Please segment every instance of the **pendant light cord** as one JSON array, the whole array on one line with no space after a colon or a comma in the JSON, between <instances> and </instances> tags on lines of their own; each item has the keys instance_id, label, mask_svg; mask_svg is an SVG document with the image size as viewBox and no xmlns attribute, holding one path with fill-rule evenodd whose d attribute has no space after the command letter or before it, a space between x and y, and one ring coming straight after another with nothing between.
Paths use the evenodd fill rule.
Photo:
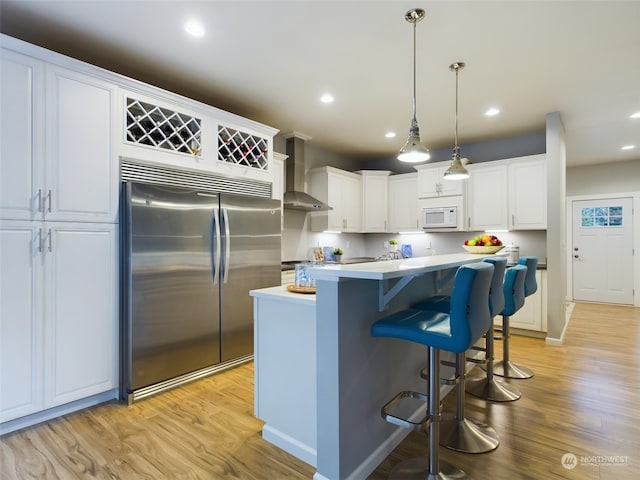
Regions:
<instances>
[{"instance_id":1,"label":"pendant light cord","mask_svg":"<svg viewBox=\"0 0 640 480\"><path fill-rule=\"evenodd\" d=\"M417 21L415 18L413 22L413 120L416 121L416 27Z\"/></svg>"},{"instance_id":2,"label":"pendant light cord","mask_svg":"<svg viewBox=\"0 0 640 480\"><path fill-rule=\"evenodd\" d=\"M458 78L459 68L455 68L456 79L455 98L455 127L454 144L456 149L458 149Z\"/></svg>"}]
</instances>

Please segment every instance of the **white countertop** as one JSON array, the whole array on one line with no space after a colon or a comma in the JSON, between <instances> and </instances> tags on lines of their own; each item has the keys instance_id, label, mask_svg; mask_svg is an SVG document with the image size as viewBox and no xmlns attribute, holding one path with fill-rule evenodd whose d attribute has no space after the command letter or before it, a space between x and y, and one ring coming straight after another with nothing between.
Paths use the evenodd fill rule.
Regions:
<instances>
[{"instance_id":1,"label":"white countertop","mask_svg":"<svg viewBox=\"0 0 640 480\"><path fill-rule=\"evenodd\" d=\"M451 254L409 258L405 259L343 265L327 265L310 269L310 276L318 280L335 280L341 278L353 278L377 280L383 280L419 274L452 268L475 261L480 261L493 255L487 255L464 253Z\"/></svg>"},{"instance_id":2,"label":"white countertop","mask_svg":"<svg viewBox=\"0 0 640 480\"><path fill-rule=\"evenodd\" d=\"M316 304L316 294L305 294L289 292L286 286L282 285L283 286L276 286L253 290L249 291L249 295L253 297L262 297L277 298L288 302L308 304Z\"/></svg>"}]
</instances>

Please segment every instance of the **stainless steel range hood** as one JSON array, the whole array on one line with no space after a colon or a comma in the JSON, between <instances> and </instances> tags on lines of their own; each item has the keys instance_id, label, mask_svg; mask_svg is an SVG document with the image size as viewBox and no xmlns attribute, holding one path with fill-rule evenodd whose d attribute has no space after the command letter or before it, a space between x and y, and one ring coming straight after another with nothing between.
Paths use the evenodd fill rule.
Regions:
<instances>
[{"instance_id":1,"label":"stainless steel range hood","mask_svg":"<svg viewBox=\"0 0 640 480\"><path fill-rule=\"evenodd\" d=\"M304 185L305 165L304 158L305 140L297 136L292 136L286 139L286 153L288 157L286 161L286 189L283 199L283 208L307 211L323 211L332 210L332 207L304 192Z\"/></svg>"}]
</instances>

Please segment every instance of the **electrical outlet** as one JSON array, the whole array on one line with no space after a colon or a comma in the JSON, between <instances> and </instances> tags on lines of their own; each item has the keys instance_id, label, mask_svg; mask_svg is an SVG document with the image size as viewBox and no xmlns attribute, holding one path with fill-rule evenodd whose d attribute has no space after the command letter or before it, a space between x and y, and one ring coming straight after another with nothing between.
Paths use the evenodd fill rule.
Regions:
<instances>
[{"instance_id":1,"label":"electrical outlet","mask_svg":"<svg viewBox=\"0 0 640 480\"><path fill-rule=\"evenodd\" d=\"M388 249L389 245L389 242L388 241L384 241L383 243L383 247L384 249Z\"/></svg>"},{"instance_id":2,"label":"electrical outlet","mask_svg":"<svg viewBox=\"0 0 640 480\"><path fill-rule=\"evenodd\" d=\"M346 248L350 248L350 241L346 241Z\"/></svg>"}]
</instances>

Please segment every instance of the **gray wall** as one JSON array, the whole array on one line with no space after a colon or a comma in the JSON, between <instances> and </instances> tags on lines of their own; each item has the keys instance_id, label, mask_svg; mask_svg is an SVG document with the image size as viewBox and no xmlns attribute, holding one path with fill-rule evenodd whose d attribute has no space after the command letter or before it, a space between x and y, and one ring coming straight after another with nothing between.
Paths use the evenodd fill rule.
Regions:
<instances>
[{"instance_id":1,"label":"gray wall","mask_svg":"<svg viewBox=\"0 0 640 480\"><path fill-rule=\"evenodd\" d=\"M572 167L567 169L567 183L566 188L567 196L574 196L596 194L640 192L640 160L627 161L588 166Z\"/></svg>"},{"instance_id":2,"label":"gray wall","mask_svg":"<svg viewBox=\"0 0 640 480\"><path fill-rule=\"evenodd\" d=\"M505 139L469 144L461 146L461 156L469 159L471 164L537 154L546 153L546 140L545 131L538 133L518 136ZM410 164L404 164L393 158L363 161L357 169L388 170L398 173L407 173L416 171ZM430 162L446 161L451 159L452 153L452 148L432 150Z\"/></svg>"}]
</instances>

